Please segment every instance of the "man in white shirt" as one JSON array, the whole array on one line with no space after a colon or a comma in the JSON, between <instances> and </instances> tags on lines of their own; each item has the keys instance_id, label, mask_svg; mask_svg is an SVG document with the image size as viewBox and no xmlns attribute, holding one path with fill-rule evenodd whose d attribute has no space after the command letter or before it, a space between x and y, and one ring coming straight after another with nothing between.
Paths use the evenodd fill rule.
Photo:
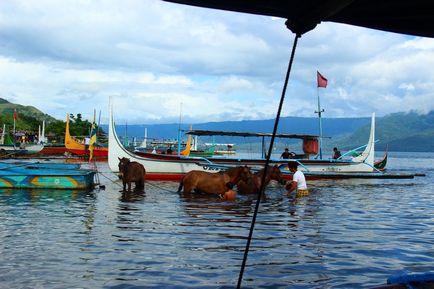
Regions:
<instances>
[{"instance_id":1,"label":"man in white shirt","mask_svg":"<svg viewBox=\"0 0 434 289\"><path fill-rule=\"evenodd\" d=\"M289 162L288 165L289 170L293 173L293 179L292 181L288 181L285 187L288 191L287 194L289 194L293 191L296 190L296 195L299 196L303 196L308 195L309 192L308 192L306 180L303 172L297 169L299 164L295 161L291 162Z\"/></svg>"}]
</instances>

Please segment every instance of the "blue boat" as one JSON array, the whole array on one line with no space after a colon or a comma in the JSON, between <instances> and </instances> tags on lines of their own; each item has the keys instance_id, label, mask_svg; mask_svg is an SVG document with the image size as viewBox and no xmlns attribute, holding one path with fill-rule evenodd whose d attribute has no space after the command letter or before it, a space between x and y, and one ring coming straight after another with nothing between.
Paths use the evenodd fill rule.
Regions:
<instances>
[{"instance_id":1,"label":"blue boat","mask_svg":"<svg viewBox=\"0 0 434 289\"><path fill-rule=\"evenodd\" d=\"M0 163L0 188L36 189L89 189L94 187L95 183L94 181L95 171L86 169L80 169L78 164L33 163Z\"/></svg>"},{"instance_id":2,"label":"blue boat","mask_svg":"<svg viewBox=\"0 0 434 289\"><path fill-rule=\"evenodd\" d=\"M0 170L7 170L9 169L21 167L26 168L38 168L55 169L64 170L79 169L82 165L78 163L57 163L39 162L17 161L15 162L0 162Z\"/></svg>"}]
</instances>

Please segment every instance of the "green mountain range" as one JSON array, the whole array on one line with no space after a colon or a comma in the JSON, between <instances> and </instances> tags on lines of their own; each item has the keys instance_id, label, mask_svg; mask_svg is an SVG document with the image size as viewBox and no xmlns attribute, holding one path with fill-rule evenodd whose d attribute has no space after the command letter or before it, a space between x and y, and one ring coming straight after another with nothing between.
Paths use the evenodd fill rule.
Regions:
<instances>
[{"instance_id":1,"label":"green mountain range","mask_svg":"<svg viewBox=\"0 0 434 289\"><path fill-rule=\"evenodd\" d=\"M426 114L419 114L415 112L403 113L395 113L376 119L376 139L379 140L375 147L380 148L387 148L391 151L434 152L434 110ZM369 133L370 125L366 125L361 127L349 135L339 137L333 144L340 143L341 148L349 148L354 147L353 143L364 143L368 139Z\"/></svg>"}]
</instances>

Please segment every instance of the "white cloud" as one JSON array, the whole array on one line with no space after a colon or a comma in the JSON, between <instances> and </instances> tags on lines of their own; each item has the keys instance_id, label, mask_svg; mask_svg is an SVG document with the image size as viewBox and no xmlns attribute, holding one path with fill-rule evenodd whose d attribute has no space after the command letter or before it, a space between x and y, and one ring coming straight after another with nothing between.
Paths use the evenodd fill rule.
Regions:
<instances>
[{"instance_id":1,"label":"white cloud","mask_svg":"<svg viewBox=\"0 0 434 289\"><path fill-rule=\"evenodd\" d=\"M84 117L91 117L94 109L102 110L102 122L107 121L108 96L116 96L115 113L119 120L131 123L178 122L181 109L186 121L193 122L245 119L273 118L276 113L288 63L293 36L286 28L282 19L192 7L154 0L100 1L66 1L42 0L37 2L12 0L0 2L0 97L25 105L31 105L62 120L66 113L82 113ZM434 109L433 95L434 81L434 39L413 37L338 24L323 23L299 40L282 114L294 116L313 116L317 107L316 70L329 79L328 88L320 90L321 103L327 117L354 116L369 116L374 110L379 115L400 111L416 110L426 112Z\"/></svg>"}]
</instances>

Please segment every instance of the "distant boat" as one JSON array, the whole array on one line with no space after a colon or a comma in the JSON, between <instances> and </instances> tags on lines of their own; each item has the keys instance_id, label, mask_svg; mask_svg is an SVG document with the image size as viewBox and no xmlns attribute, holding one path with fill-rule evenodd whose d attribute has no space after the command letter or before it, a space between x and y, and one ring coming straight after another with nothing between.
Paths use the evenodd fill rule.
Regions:
<instances>
[{"instance_id":1,"label":"distant boat","mask_svg":"<svg viewBox=\"0 0 434 289\"><path fill-rule=\"evenodd\" d=\"M195 157L204 157L208 158L214 156L216 147L215 145L212 145L207 148L203 150L190 150L190 156Z\"/></svg>"},{"instance_id":2,"label":"distant boat","mask_svg":"<svg viewBox=\"0 0 434 289\"><path fill-rule=\"evenodd\" d=\"M66 123L65 134L65 138L64 142L66 150L71 153L76 155L87 156L89 155L89 150L87 146L83 143L79 142L70 135L69 124L69 114L67 114ZM107 147L99 146L98 145L94 148L93 155L95 157L108 157L108 149Z\"/></svg>"},{"instance_id":3,"label":"distant boat","mask_svg":"<svg viewBox=\"0 0 434 289\"><path fill-rule=\"evenodd\" d=\"M40 152L44 147L45 146L41 143L26 143L16 144L14 140L10 137L10 135L5 133L6 129L6 125L3 125L3 131L0 138L0 152L2 155L6 155L29 154L35 154Z\"/></svg>"}]
</instances>

